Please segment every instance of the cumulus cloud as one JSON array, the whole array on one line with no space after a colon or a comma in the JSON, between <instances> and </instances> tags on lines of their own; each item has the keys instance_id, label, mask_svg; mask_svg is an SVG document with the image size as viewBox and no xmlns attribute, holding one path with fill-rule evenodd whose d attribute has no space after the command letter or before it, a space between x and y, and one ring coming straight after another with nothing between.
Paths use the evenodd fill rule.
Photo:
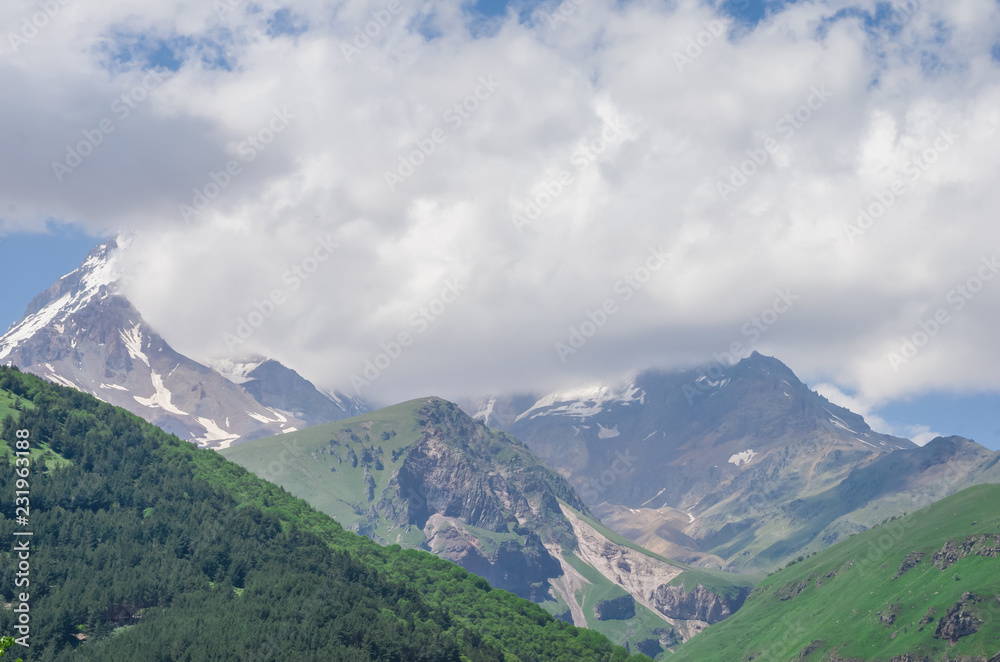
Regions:
<instances>
[{"instance_id":1,"label":"cumulus cloud","mask_svg":"<svg viewBox=\"0 0 1000 662\"><path fill-rule=\"evenodd\" d=\"M0 231L30 228L56 216L101 231L135 230L129 294L146 317L178 349L201 359L234 351L276 356L323 386L347 389L381 402L433 393L449 397L601 379L648 365L671 366L707 359L735 343L780 357L801 375L874 403L931 388L999 389L993 328L1000 308L1000 279L986 280L1000 234L996 224L1000 71L992 54L999 27L997 4L984 0L885 4L828 0L789 4L753 27L725 20L704 3L589 0L555 22L553 4L483 23L449 1L241 2L67 2L30 40L2 45L0 118L12 137L0 170ZM0 8L0 23L16 35L35 8L17 3ZM52 163L65 163L97 130L103 138L61 181ZM796 300L767 324L754 324L781 291ZM948 317L931 335L928 325L942 309Z\"/></svg>"}]
</instances>

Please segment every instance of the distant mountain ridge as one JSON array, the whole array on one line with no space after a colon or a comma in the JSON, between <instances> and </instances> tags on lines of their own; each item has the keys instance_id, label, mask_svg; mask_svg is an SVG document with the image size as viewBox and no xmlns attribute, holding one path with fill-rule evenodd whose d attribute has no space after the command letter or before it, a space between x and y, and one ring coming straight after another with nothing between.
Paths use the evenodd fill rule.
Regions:
<instances>
[{"instance_id":1,"label":"distant mountain ridge","mask_svg":"<svg viewBox=\"0 0 1000 662\"><path fill-rule=\"evenodd\" d=\"M366 403L341 394L325 395L301 376L277 362L263 357L235 358L217 362L221 372L178 353L144 321L141 314L121 292L123 274L121 257L131 239L119 236L94 248L79 268L61 278L29 303L23 318L0 337L0 362L91 394L134 413L174 434L203 446L218 447L347 417L368 410Z\"/></svg>"},{"instance_id":2,"label":"distant mountain ridge","mask_svg":"<svg viewBox=\"0 0 1000 662\"><path fill-rule=\"evenodd\" d=\"M620 645L629 641L653 657L736 611L749 592L752 581L720 572L697 571L651 553L614 535L596 520L567 481L539 461L520 441L473 420L452 403L430 396L339 421L222 450L223 456L278 484L348 527L381 543L426 549L487 579L494 585L539 603L564 620L598 630Z\"/></svg>"},{"instance_id":3,"label":"distant mountain ridge","mask_svg":"<svg viewBox=\"0 0 1000 662\"><path fill-rule=\"evenodd\" d=\"M655 552L689 563L732 569L769 569L804 551L814 551L874 524L892 504L898 514L929 503L931 476L943 466L958 467L958 456L936 460L909 440L874 432L864 419L807 388L780 360L755 353L734 365L706 370L648 370L623 383L598 385L558 393L493 396L462 403L468 413L512 433L572 483L589 507L613 530ZM974 452L962 454L961 477L941 498L968 484L996 455L969 441ZM920 457L906 479L874 489L883 472L901 471L907 456ZM848 485L865 484L857 493L869 495L872 503L842 494ZM895 500L892 496L907 489L908 494Z\"/></svg>"}]
</instances>

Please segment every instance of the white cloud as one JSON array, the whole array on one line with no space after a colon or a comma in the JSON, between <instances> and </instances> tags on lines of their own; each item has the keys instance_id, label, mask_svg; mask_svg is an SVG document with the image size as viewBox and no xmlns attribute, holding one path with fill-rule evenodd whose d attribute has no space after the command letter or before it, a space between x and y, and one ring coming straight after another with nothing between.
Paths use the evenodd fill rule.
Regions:
<instances>
[{"instance_id":1,"label":"white cloud","mask_svg":"<svg viewBox=\"0 0 1000 662\"><path fill-rule=\"evenodd\" d=\"M36 225L53 215L100 229L138 229L130 294L152 324L180 350L202 358L227 351L223 337L277 289L286 297L241 349L275 355L322 385L343 387L402 332L413 340L364 394L384 401L433 393L448 396L614 375L648 364L667 365L727 349L746 321L769 304L776 288L790 288L803 298L761 338L756 349L777 355L802 374L834 382L866 402L878 402L931 388L1000 389L994 329L1000 308L1000 283L989 283L959 311L947 298L998 247L1000 70L989 54L1000 23L995 2L925 2L890 41L872 36L857 16L828 20L849 5L872 11L876 3L801 2L728 39L716 39L680 73L673 57L714 18L710 8L694 2L589 2L553 30L542 19L525 26L508 16L492 35L473 38L454 2L410 2L348 63L341 49L385 2L266 2L219 17L208 3L176 1L68 3L34 39L0 60L0 121L11 135L0 170L0 232ZM109 113L114 99L143 81L127 61L108 71L109 57L129 33L174 40L187 59L59 185L50 164ZM610 297L620 308L578 353L562 364L553 345ZM895 371L886 357L941 307L953 318L913 359ZM626 302L614 285L661 245L673 258ZM241 169L191 225L183 223L177 205L191 203L233 159ZM771 137L778 148L747 182L723 201L717 188ZM438 130L446 139L391 193L384 177ZM309 258L319 238L329 234L342 246L294 289L285 274ZM896 182L900 188L886 214L852 240L844 229ZM295 116L250 162L244 142L266 129L276 108ZM431 305L452 276L465 291L422 331L420 307ZM281 6L309 25L300 35L268 36L267 19ZM547 192L553 200L531 226L518 234L510 216ZM623 127L593 161L580 155L612 120ZM924 169L912 169L948 128L958 137ZM0 25L16 31L24 8L10 3L0 10ZM830 98L806 113L814 89L826 87ZM554 197L552 183L566 169L573 177ZM206 65L219 51L231 69ZM481 77L500 83L486 96ZM446 114L471 96L467 109Z\"/></svg>"}]
</instances>

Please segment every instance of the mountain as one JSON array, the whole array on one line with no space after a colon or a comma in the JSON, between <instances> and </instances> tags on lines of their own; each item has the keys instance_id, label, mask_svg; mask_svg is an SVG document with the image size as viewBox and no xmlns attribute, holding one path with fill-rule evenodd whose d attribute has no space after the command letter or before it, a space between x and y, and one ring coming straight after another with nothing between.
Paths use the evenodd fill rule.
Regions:
<instances>
[{"instance_id":1,"label":"mountain","mask_svg":"<svg viewBox=\"0 0 1000 662\"><path fill-rule=\"evenodd\" d=\"M66 386L70 386L127 409L170 432L203 446L224 447L237 442L290 431L317 423L341 419L369 409L362 401L338 394L324 395L298 374L275 361L260 357L226 359L216 362L214 370L176 352L146 322L121 291L123 253L130 241L119 237L94 248L80 267L63 277L30 303L23 318L0 338L0 361Z\"/></svg>"},{"instance_id":2,"label":"mountain","mask_svg":"<svg viewBox=\"0 0 1000 662\"><path fill-rule=\"evenodd\" d=\"M771 568L798 552L798 547L779 544L793 536L801 546L813 540L798 534L812 529L809 521L790 512L789 504L835 488L853 472L895 452L916 448L911 441L874 432L860 416L834 404L808 388L781 361L755 353L729 368L717 365L708 370L646 371L624 384L599 386L542 395L485 398L464 404L465 410L511 433L572 483L588 506L611 528L652 551L686 562L731 569Z\"/></svg>"},{"instance_id":3,"label":"mountain","mask_svg":"<svg viewBox=\"0 0 1000 662\"><path fill-rule=\"evenodd\" d=\"M985 662L1000 659L1000 484L971 487L910 515L894 519L793 564L761 582L739 612L681 647L671 659L679 662L713 660L780 660L878 662Z\"/></svg>"},{"instance_id":4,"label":"mountain","mask_svg":"<svg viewBox=\"0 0 1000 662\"><path fill-rule=\"evenodd\" d=\"M716 571L696 570L652 553L614 534L596 520L568 482L543 464L518 440L472 419L452 403L429 396L348 419L276 437L251 441L220 451L225 457L280 485L346 526L381 543L427 550L489 580L491 584L532 600L565 620L600 631L618 644L628 644L653 657L736 611L749 593L753 580Z\"/></svg>"},{"instance_id":5,"label":"mountain","mask_svg":"<svg viewBox=\"0 0 1000 662\"><path fill-rule=\"evenodd\" d=\"M10 466L0 476L0 532L10 543L0 567L0 631L20 639L11 652L29 662L83 660L110 662L190 660L285 660L501 662L522 661L641 662L599 634L557 621L538 606L497 589L455 565L423 552L382 546L345 530L329 517L208 449L201 449L80 391L52 384L10 368L0 367L0 453ZM15 512L15 495L24 514Z\"/></svg>"}]
</instances>

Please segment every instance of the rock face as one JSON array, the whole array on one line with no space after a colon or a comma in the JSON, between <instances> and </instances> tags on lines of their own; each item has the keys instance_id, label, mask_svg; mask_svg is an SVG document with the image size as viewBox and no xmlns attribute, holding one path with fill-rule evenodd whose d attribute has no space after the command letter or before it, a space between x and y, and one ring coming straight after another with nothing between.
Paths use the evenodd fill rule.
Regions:
<instances>
[{"instance_id":1,"label":"rock face","mask_svg":"<svg viewBox=\"0 0 1000 662\"><path fill-rule=\"evenodd\" d=\"M529 534L520 540L504 540L495 545L478 537L458 518L448 518L435 514L427 522L424 529L427 547L438 556L445 558L486 579L494 586L513 592L524 598L538 602L548 598L547 581L561 573L560 565L548 552L535 534Z\"/></svg>"},{"instance_id":2,"label":"rock face","mask_svg":"<svg viewBox=\"0 0 1000 662\"><path fill-rule=\"evenodd\" d=\"M431 398L419 413L420 439L400 456L402 462L379 495L375 510L397 528L423 530L429 549L502 587L530 600L542 601L548 591L548 580L563 573L560 564L548 551L540 533L561 544L572 544L572 531L560 512L559 498L585 511L586 507L565 480L536 461L520 442L502 433L496 433L473 421L453 404ZM496 462L499 456L508 458L508 462Z\"/></svg>"},{"instance_id":3,"label":"rock face","mask_svg":"<svg viewBox=\"0 0 1000 662\"><path fill-rule=\"evenodd\" d=\"M683 586L659 586L653 594L653 602L661 613L673 619L704 621L709 624L715 624L727 618L742 606L749 595L750 589L741 589L728 598L724 598L706 589L699 583L693 591L687 592Z\"/></svg>"},{"instance_id":4,"label":"rock face","mask_svg":"<svg viewBox=\"0 0 1000 662\"><path fill-rule=\"evenodd\" d=\"M625 595L613 599L598 601L595 605L595 615L597 619L602 621L611 620L627 620L635 617L635 599L630 595Z\"/></svg>"}]
</instances>

